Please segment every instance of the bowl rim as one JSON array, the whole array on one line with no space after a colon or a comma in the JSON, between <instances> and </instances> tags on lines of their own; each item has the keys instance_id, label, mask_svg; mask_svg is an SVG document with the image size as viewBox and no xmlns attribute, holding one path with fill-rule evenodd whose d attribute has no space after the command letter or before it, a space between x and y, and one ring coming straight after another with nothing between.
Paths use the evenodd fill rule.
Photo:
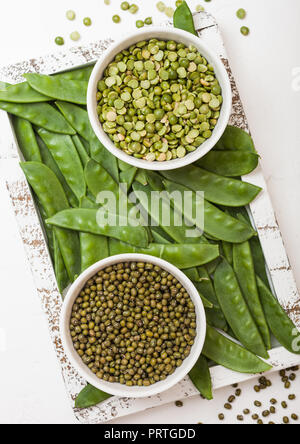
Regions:
<instances>
[{"instance_id":1,"label":"bowl rim","mask_svg":"<svg viewBox=\"0 0 300 444\"><path fill-rule=\"evenodd\" d=\"M204 306L200 296L194 285L185 275L185 274L173 265L161 259L148 255L134 254L124 254L112 256L96 263L83 272L72 285L68 291L63 304L60 319L60 330L63 347L68 358L74 367L83 378L95 387L114 396L136 398L142 398L156 395L170 389L186 377L199 358L203 349L206 336L206 316ZM187 290L195 306L197 321L197 335L193 346L190 355L184 360L182 365L173 374L169 376L163 381L158 382L148 387L130 387L117 383L110 383L99 379L83 362L74 348L70 333L69 322L72 310L75 300L86 283L91 278L99 271L109 266L124 262L149 262L159 266L173 275Z\"/></svg>"},{"instance_id":2,"label":"bowl rim","mask_svg":"<svg viewBox=\"0 0 300 444\"><path fill-rule=\"evenodd\" d=\"M170 170L184 167L197 161L209 152L216 144L223 134L228 124L232 110L232 91L229 76L221 59L210 47L199 38L188 32L175 28L166 28L150 26L145 29L136 31L120 39L110 46L100 57L93 70L88 85L87 100L87 104L89 119L93 129L97 137L107 150L111 152L114 156L126 163L137 168L156 171ZM141 159L137 159L124 153L121 149L117 148L104 131L98 117L96 109L97 105L96 97L97 85L102 76L104 70L113 59L117 53L129 47L133 44L143 40L151 39L152 38L171 39L196 46L199 50L215 68L216 75L222 88L223 103L220 117L211 137L193 152L187 154L184 158L161 162L151 162Z\"/></svg>"}]
</instances>

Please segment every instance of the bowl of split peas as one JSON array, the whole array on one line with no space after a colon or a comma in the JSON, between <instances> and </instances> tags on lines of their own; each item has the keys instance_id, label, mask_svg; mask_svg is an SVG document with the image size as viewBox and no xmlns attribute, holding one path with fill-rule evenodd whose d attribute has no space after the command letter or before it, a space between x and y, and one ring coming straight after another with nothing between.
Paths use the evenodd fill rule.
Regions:
<instances>
[{"instance_id":1,"label":"bowl of split peas","mask_svg":"<svg viewBox=\"0 0 300 444\"><path fill-rule=\"evenodd\" d=\"M98 139L114 156L134 167L151 170L169 170L184 167L197 161L211 150L219 140L226 129L232 109L232 93L228 74L219 56L196 36L178 29L167 29L151 27L131 34L111 46L97 62L90 78L88 92L88 111L91 124Z\"/></svg>"},{"instance_id":2,"label":"bowl of split peas","mask_svg":"<svg viewBox=\"0 0 300 444\"><path fill-rule=\"evenodd\" d=\"M198 292L191 281L177 268L164 260L147 255L137 254L125 254L110 257L95 264L85 271L74 283L67 293L62 310L60 325L63 346L69 359L74 367L83 378L95 387L114 396L140 398L157 395L171 388L182 380L193 368L202 352L206 335L206 317L204 307Z\"/></svg>"}]
</instances>

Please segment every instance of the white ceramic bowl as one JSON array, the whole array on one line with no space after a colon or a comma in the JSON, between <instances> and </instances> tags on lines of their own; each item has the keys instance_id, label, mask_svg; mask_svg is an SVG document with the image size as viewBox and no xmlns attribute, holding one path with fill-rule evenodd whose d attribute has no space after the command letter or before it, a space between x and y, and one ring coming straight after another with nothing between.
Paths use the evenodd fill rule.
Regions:
<instances>
[{"instance_id":1,"label":"white ceramic bowl","mask_svg":"<svg viewBox=\"0 0 300 444\"><path fill-rule=\"evenodd\" d=\"M205 155L214 147L221 137L225 130L229 120L232 108L232 95L230 81L226 70L219 56L214 53L201 39L187 32L176 29L164 29L160 27L150 27L144 30L139 30L127 36L120 41L114 44L106 51L96 64L91 76L89 83L87 102L89 117L90 121L95 133L101 142L114 156L127 163L138 168L153 170L170 170L183 167L195 162ZM163 40L173 40L177 42L183 43L188 46L193 45L198 48L199 52L214 66L216 75L222 89L223 102L220 117L211 137L192 153L187 154L184 158L161 162L151 162L141 159L137 159L124 153L121 149L117 148L108 136L104 131L97 115L97 103L96 96L98 83L101 79L106 68L113 60L117 54L134 44L143 40L149 40L153 38L157 38Z\"/></svg>"},{"instance_id":2,"label":"white ceramic bowl","mask_svg":"<svg viewBox=\"0 0 300 444\"><path fill-rule=\"evenodd\" d=\"M95 387L105 392L113 395L122 397L141 398L156 395L169 389L182 380L190 371L194 366L202 351L206 335L206 317L204 307L198 292L190 280L178 269L166 261L148 255L132 254L124 254L111 257L101 261L95 264L84 272L74 283L68 292L65 299L61 315L60 327L63 346L66 353L71 362L81 376ZM94 276L101 270L112 265L124 262L149 262L159 266L174 276L182 284L189 294L195 306L197 326L197 333L195 341L190 354L184 361L182 365L170 376L165 380L148 387L130 387L117 383L109 383L96 377L90 369L85 365L76 351L72 342L69 325L73 306L76 299L88 280Z\"/></svg>"}]
</instances>

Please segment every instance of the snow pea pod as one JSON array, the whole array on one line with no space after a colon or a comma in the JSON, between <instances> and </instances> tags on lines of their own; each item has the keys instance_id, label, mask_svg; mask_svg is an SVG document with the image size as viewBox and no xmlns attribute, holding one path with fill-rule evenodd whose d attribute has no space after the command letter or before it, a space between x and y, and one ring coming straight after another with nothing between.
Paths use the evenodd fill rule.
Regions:
<instances>
[{"instance_id":1,"label":"snow pea pod","mask_svg":"<svg viewBox=\"0 0 300 444\"><path fill-rule=\"evenodd\" d=\"M56 133L74 135L76 134L75 130L71 127L62 115L53 107L47 103L19 104L10 103L6 102L0 102L0 109L19 117L29 121L33 124L37 126Z\"/></svg>"},{"instance_id":2,"label":"snow pea pod","mask_svg":"<svg viewBox=\"0 0 300 444\"><path fill-rule=\"evenodd\" d=\"M223 241L222 243L222 247L224 254L224 255L226 259L230 265L233 265L233 244L232 244L228 242Z\"/></svg>"},{"instance_id":3,"label":"snow pea pod","mask_svg":"<svg viewBox=\"0 0 300 444\"><path fill-rule=\"evenodd\" d=\"M219 255L219 251L218 246L216 246L205 244L189 244L185 245L173 244L150 244L146 249L137 248L121 242L111 239L110 242L110 255L133 253L148 254L165 260L171 263L180 269L185 269L200 266L208 262Z\"/></svg>"},{"instance_id":4,"label":"snow pea pod","mask_svg":"<svg viewBox=\"0 0 300 444\"><path fill-rule=\"evenodd\" d=\"M123 161L119 159L118 160L118 165L120 172L124 172L129 169L133 167L132 166Z\"/></svg>"},{"instance_id":5,"label":"snow pea pod","mask_svg":"<svg viewBox=\"0 0 300 444\"><path fill-rule=\"evenodd\" d=\"M210 372L206 358L204 356L200 356L197 362L191 371L190 370L189 376L196 388L198 389L202 396L208 400L213 400L212 385L212 381Z\"/></svg>"},{"instance_id":6,"label":"snow pea pod","mask_svg":"<svg viewBox=\"0 0 300 444\"><path fill-rule=\"evenodd\" d=\"M254 145L253 141L250 135L241 129L233 126L227 126L227 127L222 137L219 141L215 146L213 150L232 150L245 151L250 153L257 154Z\"/></svg>"},{"instance_id":7,"label":"snow pea pod","mask_svg":"<svg viewBox=\"0 0 300 444\"><path fill-rule=\"evenodd\" d=\"M205 344L203 350L203 354L209 359L224 367L237 372L249 374L255 374L267 372L273 368L271 366L260 359L255 355L234 342L227 338L216 330L208 325L207 326L207 334Z\"/></svg>"},{"instance_id":8,"label":"snow pea pod","mask_svg":"<svg viewBox=\"0 0 300 444\"><path fill-rule=\"evenodd\" d=\"M83 169L80 158L75 147L71 137L67 135L55 134L41 128L38 129L38 133L50 151L59 168L70 188L71 188L78 200L86 194L86 186Z\"/></svg>"},{"instance_id":9,"label":"snow pea pod","mask_svg":"<svg viewBox=\"0 0 300 444\"><path fill-rule=\"evenodd\" d=\"M229 327L225 318L221 310L217 308L213 307L212 309L206 309L206 316L207 322L210 326L221 330L228 333L229 329Z\"/></svg>"},{"instance_id":10,"label":"snow pea pod","mask_svg":"<svg viewBox=\"0 0 300 444\"><path fill-rule=\"evenodd\" d=\"M69 204L61 184L55 174L46 166L37 162L28 162L20 164L29 183L36 194L46 213L48 218L65 209L69 208ZM64 261L70 280L73 281L76 276L80 274L80 251L78 235L71 231L65 229L55 228L54 231L57 238Z\"/></svg>"},{"instance_id":11,"label":"snow pea pod","mask_svg":"<svg viewBox=\"0 0 300 444\"><path fill-rule=\"evenodd\" d=\"M169 203L162 199L161 200L161 209L157 212L153 210L151 199L151 194L153 190L149 185L144 186L137 182L133 182L133 189L137 198L142 206L146 211L159 226L176 242L180 244L184 244L188 242L189 238L186 237L187 230L191 230L191 227L187 227L183 222L181 226L174 226L175 215L175 211L171 208ZM170 214L170 224L164 224L163 217L164 214ZM194 244L201 236L199 231L199 238L193 238Z\"/></svg>"},{"instance_id":12,"label":"snow pea pod","mask_svg":"<svg viewBox=\"0 0 300 444\"><path fill-rule=\"evenodd\" d=\"M261 190L261 188L251 184L234 179L223 177L210 172L198 167L192 165L181 169L170 171L163 171L162 174L166 179L185 186L196 192L201 191L205 193L205 199L213 203L230 207L239 207L247 205L254 200Z\"/></svg>"},{"instance_id":13,"label":"snow pea pod","mask_svg":"<svg viewBox=\"0 0 300 444\"><path fill-rule=\"evenodd\" d=\"M104 236L96 235L88 233L80 233L81 264L81 271L84 271L94 264L101 260L106 258L110 255L109 250L108 238ZM86 197L81 200L81 208L90 208L90 204Z\"/></svg>"},{"instance_id":14,"label":"snow pea pod","mask_svg":"<svg viewBox=\"0 0 300 444\"><path fill-rule=\"evenodd\" d=\"M51 98L34 90L27 82L23 82L15 85L10 85L6 88L0 90L0 101L8 102L13 103L25 103L23 104L36 103L47 102L52 100Z\"/></svg>"},{"instance_id":15,"label":"snow pea pod","mask_svg":"<svg viewBox=\"0 0 300 444\"><path fill-rule=\"evenodd\" d=\"M61 293L66 289L69 284L69 279L68 275L63 259L56 236L54 234L54 266L56 278L59 290Z\"/></svg>"},{"instance_id":16,"label":"snow pea pod","mask_svg":"<svg viewBox=\"0 0 300 444\"><path fill-rule=\"evenodd\" d=\"M235 335L244 346L250 351L264 358L268 359L269 357L262 338L245 301L242 294L236 277L232 268L225 259L224 259L218 267L214 276L215 289L221 309L228 323Z\"/></svg>"},{"instance_id":17,"label":"snow pea pod","mask_svg":"<svg viewBox=\"0 0 300 444\"><path fill-rule=\"evenodd\" d=\"M75 146L77 150L79 157L80 157L83 168L85 168L90 159L90 158L80 138L76 135L77 136L72 136L72 139Z\"/></svg>"},{"instance_id":18,"label":"snow pea pod","mask_svg":"<svg viewBox=\"0 0 300 444\"><path fill-rule=\"evenodd\" d=\"M86 196L84 196L80 201L80 206L81 208L90 209L99 209L99 205L97 204L88 197Z\"/></svg>"},{"instance_id":19,"label":"snow pea pod","mask_svg":"<svg viewBox=\"0 0 300 444\"><path fill-rule=\"evenodd\" d=\"M191 33L196 36L198 36L195 27L192 13L188 5L185 0L183 0L183 2L179 5L175 11L173 19L174 25L174 27Z\"/></svg>"},{"instance_id":20,"label":"snow pea pod","mask_svg":"<svg viewBox=\"0 0 300 444\"><path fill-rule=\"evenodd\" d=\"M256 274L260 277L266 286L270 289L270 285L266 269L266 263L259 237L253 237L250 241L250 243L253 259Z\"/></svg>"},{"instance_id":21,"label":"snow pea pod","mask_svg":"<svg viewBox=\"0 0 300 444\"><path fill-rule=\"evenodd\" d=\"M204 228L204 232L221 240L233 243L237 243L245 241L249 239L257 233L247 224L238 220L223 212L213 205L205 200L197 202L196 194L194 192L192 198L193 198L192 205L193 210L192 215L199 214L204 210L204 227L203 227L202 221L195 221L197 227L201 230ZM170 194L179 190L184 197L184 193L190 191L187 187L164 179L164 184L166 189ZM177 211L182 211L182 207L176 206ZM174 199L174 205L178 204L178 200ZM184 217L189 217L186 213Z\"/></svg>"},{"instance_id":22,"label":"snow pea pod","mask_svg":"<svg viewBox=\"0 0 300 444\"><path fill-rule=\"evenodd\" d=\"M48 148L45 144L43 140L37 135L37 140L42 158L43 163L54 172L61 184L63 188L67 198L69 202L72 207L78 207L78 200L73 192L67 183L52 155Z\"/></svg>"},{"instance_id":23,"label":"snow pea pod","mask_svg":"<svg viewBox=\"0 0 300 444\"><path fill-rule=\"evenodd\" d=\"M290 352L294 354L300 354L300 332L276 299L268 288L261 279L257 275L257 283L260 297L268 324L273 334L280 344L286 348Z\"/></svg>"},{"instance_id":24,"label":"snow pea pod","mask_svg":"<svg viewBox=\"0 0 300 444\"><path fill-rule=\"evenodd\" d=\"M89 189L96 199L100 192L109 191L113 193L117 196L119 195L119 187L103 166L91 159L87 164L84 171L86 183Z\"/></svg>"},{"instance_id":25,"label":"snow pea pod","mask_svg":"<svg viewBox=\"0 0 300 444\"><path fill-rule=\"evenodd\" d=\"M125 183L127 186L127 190L131 190L130 189L135 179L138 169L134 167L132 167L120 173L120 183Z\"/></svg>"},{"instance_id":26,"label":"snow pea pod","mask_svg":"<svg viewBox=\"0 0 300 444\"><path fill-rule=\"evenodd\" d=\"M91 153L90 154L93 159L99 163L106 169L117 183L119 179L118 161L101 143L96 136L91 126L87 111L76 105L67 102L59 101L56 104L66 119L77 132L81 136L90 144Z\"/></svg>"},{"instance_id":27,"label":"snow pea pod","mask_svg":"<svg viewBox=\"0 0 300 444\"><path fill-rule=\"evenodd\" d=\"M89 66L82 68L73 70L53 75L54 78L57 78L67 80L90 81L89 80L92 72L94 68L94 65L90 66Z\"/></svg>"},{"instance_id":28,"label":"snow pea pod","mask_svg":"<svg viewBox=\"0 0 300 444\"><path fill-rule=\"evenodd\" d=\"M89 384L80 392L75 401L75 407L79 409L83 409L98 405L99 404L112 397L112 395L110 395L96 388Z\"/></svg>"},{"instance_id":29,"label":"snow pea pod","mask_svg":"<svg viewBox=\"0 0 300 444\"><path fill-rule=\"evenodd\" d=\"M48 219L47 223L63 228L83 232L111 237L128 243L135 246L145 248L148 246L148 233L144 226L131 227L133 226L122 226L124 222L121 217L119 220L120 224L116 226L109 225L108 223L99 225L97 216L98 210L90 209L69 209L57 213L56 215Z\"/></svg>"},{"instance_id":30,"label":"snow pea pod","mask_svg":"<svg viewBox=\"0 0 300 444\"><path fill-rule=\"evenodd\" d=\"M34 161L41 162L42 160L38 144L31 124L29 121L16 117L13 120L13 125L18 143L20 149L26 161Z\"/></svg>"},{"instance_id":31,"label":"snow pea pod","mask_svg":"<svg viewBox=\"0 0 300 444\"><path fill-rule=\"evenodd\" d=\"M194 164L209 171L222 176L231 177L238 177L246 175L250 173L255 170L258 165L258 155L256 154L244 151L235 151L226 150L222 151L212 151Z\"/></svg>"},{"instance_id":32,"label":"snow pea pod","mask_svg":"<svg viewBox=\"0 0 300 444\"><path fill-rule=\"evenodd\" d=\"M84 81L72 80L67 80L62 78L32 73L28 74L24 74L25 78L31 87L32 88L39 93L52 98L53 99L74 103L81 105L87 105L87 94L88 82Z\"/></svg>"},{"instance_id":33,"label":"snow pea pod","mask_svg":"<svg viewBox=\"0 0 300 444\"><path fill-rule=\"evenodd\" d=\"M266 346L269 351L271 348L271 341L269 329L266 320L260 300L257 286L254 265L249 242L238 244L233 246L233 266L236 276L245 299L251 314L260 332Z\"/></svg>"},{"instance_id":34,"label":"snow pea pod","mask_svg":"<svg viewBox=\"0 0 300 444\"><path fill-rule=\"evenodd\" d=\"M10 86L11 86L11 84L4 82L0 81L0 89L1 91L4 90Z\"/></svg>"}]
</instances>

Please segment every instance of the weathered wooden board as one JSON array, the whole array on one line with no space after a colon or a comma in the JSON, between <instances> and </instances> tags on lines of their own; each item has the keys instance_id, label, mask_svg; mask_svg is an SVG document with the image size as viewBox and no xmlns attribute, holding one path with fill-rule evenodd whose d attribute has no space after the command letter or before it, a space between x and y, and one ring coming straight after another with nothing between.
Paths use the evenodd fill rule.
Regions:
<instances>
[{"instance_id":1,"label":"weathered wooden board","mask_svg":"<svg viewBox=\"0 0 300 444\"><path fill-rule=\"evenodd\" d=\"M29 187L18 165L20 157L9 118L6 113L0 112L0 159L5 165L7 187L36 286L48 324L52 341L60 363L67 391L73 407L75 397L84 386L85 382L70 364L63 350L59 330L59 319L62 303L56 282L45 238ZM244 179L261 187L263 191L251 206L253 222L257 229L261 240L273 285L280 303L288 312L296 324L300 328L300 299L278 225L273 210L261 169L259 168ZM30 60L0 69L0 80L15 83L22 82L22 73L31 72L50 74L67 70L94 62L113 41L109 39L78 48L57 54ZM174 388L158 396L145 399L127 399L113 398L96 407L84 410L73 410L79 422L93 424L100 423L174 401L198 395L190 379L186 378ZM197 13L195 19L199 36L219 54L230 75L233 93L233 108L230 123L248 131L249 128L237 88L232 74L218 27L213 17L206 13ZM250 379L254 375L244 375L227 370L222 367L217 366L212 369L212 376L215 389ZM300 358L279 347L272 349L270 362L276 370L299 364Z\"/></svg>"}]
</instances>

